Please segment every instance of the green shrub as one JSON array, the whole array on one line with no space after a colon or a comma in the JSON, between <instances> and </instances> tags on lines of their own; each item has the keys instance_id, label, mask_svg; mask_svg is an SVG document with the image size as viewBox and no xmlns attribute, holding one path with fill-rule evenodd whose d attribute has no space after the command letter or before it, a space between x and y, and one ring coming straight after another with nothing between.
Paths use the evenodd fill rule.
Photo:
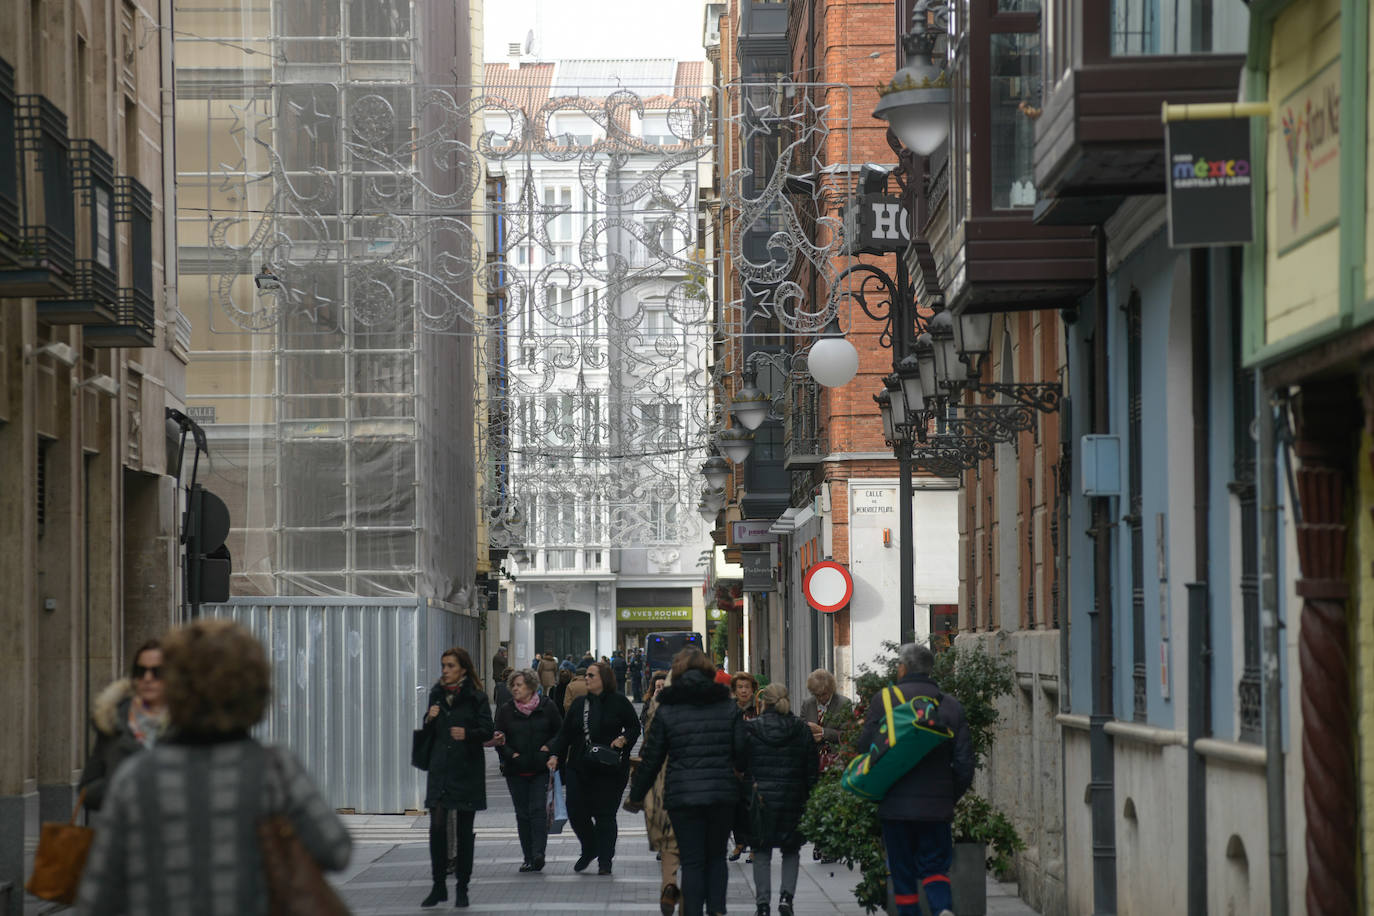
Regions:
<instances>
[{"instance_id":1,"label":"green shrub","mask_svg":"<svg viewBox=\"0 0 1374 916\"><path fill-rule=\"evenodd\" d=\"M986 865L1001 879L1005 880L1011 873L1014 853L1025 850L1025 844L1006 815L993 807L986 799L970 791L964 795L956 805L953 823L954 842L981 842L987 845Z\"/></svg>"}]
</instances>

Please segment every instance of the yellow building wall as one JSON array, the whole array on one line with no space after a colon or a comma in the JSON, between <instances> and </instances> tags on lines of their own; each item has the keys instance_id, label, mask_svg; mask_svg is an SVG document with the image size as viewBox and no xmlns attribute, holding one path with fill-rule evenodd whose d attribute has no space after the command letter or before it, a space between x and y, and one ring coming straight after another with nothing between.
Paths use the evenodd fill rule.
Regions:
<instances>
[{"instance_id":1,"label":"yellow building wall","mask_svg":"<svg viewBox=\"0 0 1374 916\"><path fill-rule=\"evenodd\" d=\"M1339 258L1340 232L1335 226L1281 254L1276 243L1280 215L1277 201L1282 159L1286 154L1281 118L1274 116L1268 122L1266 209L1267 245L1265 282L1266 286L1265 343L1274 343L1336 316L1339 308ZM1315 73L1340 54L1340 0L1304 0L1288 7L1275 21L1270 54L1269 102L1275 108Z\"/></svg>"},{"instance_id":2,"label":"yellow building wall","mask_svg":"<svg viewBox=\"0 0 1374 916\"><path fill-rule=\"evenodd\" d=\"M1356 706L1357 764L1359 787L1358 809L1360 814L1361 883L1367 900L1374 885L1374 741L1374 582L1367 573L1374 561L1374 514L1365 509L1374 504L1374 464L1371 460L1374 441L1367 430L1362 433L1357 465L1358 479L1358 497L1355 502L1355 569L1351 578L1356 583L1353 669L1355 673Z\"/></svg>"}]
</instances>

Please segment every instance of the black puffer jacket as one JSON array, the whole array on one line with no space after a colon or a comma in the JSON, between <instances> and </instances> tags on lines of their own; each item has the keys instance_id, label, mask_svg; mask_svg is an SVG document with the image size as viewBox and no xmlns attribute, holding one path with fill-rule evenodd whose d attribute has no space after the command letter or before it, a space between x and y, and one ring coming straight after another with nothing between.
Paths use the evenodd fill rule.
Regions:
<instances>
[{"instance_id":1,"label":"black puffer jacket","mask_svg":"<svg viewBox=\"0 0 1374 916\"><path fill-rule=\"evenodd\" d=\"M628 774L630 753L641 731L638 718L629 700L621 694L604 692L600 694L586 694L573 700L558 734L549 745L551 752L567 765L582 770L588 736L593 744L610 745L620 735L627 739L621 751L622 764L616 772L593 765L585 769L589 778L607 779L614 772L619 780L619 788L623 789ZM584 732L583 721L584 706L587 711L588 732Z\"/></svg>"},{"instance_id":2,"label":"black puffer jacket","mask_svg":"<svg viewBox=\"0 0 1374 916\"><path fill-rule=\"evenodd\" d=\"M641 761L632 781L630 800L641 804L666 759L665 806L668 810L684 807L736 804L740 797L740 784L734 773L743 768L746 738L739 711L726 686L715 683L700 671L691 668L658 695L659 707L654 716L641 753Z\"/></svg>"},{"instance_id":3,"label":"black puffer jacket","mask_svg":"<svg viewBox=\"0 0 1374 916\"><path fill-rule=\"evenodd\" d=\"M439 806L452 810L477 811L486 809L485 784L485 755L483 743L492 738L494 730L489 701L486 695L474 686L471 678L465 678L456 691L450 691L437 682L431 690L428 706L440 706L439 716L421 726L434 731L435 735L428 773L425 806L430 809ZM451 727L462 727L465 731L463 740L454 740L449 733Z\"/></svg>"},{"instance_id":4,"label":"black puffer jacket","mask_svg":"<svg viewBox=\"0 0 1374 916\"><path fill-rule=\"evenodd\" d=\"M819 765L817 745L805 723L793 714L782 715L769 708L758 717L743 724L747 738L746 768L752 781L757 787L767 814L765 821L771 829L769 835L751 837L751 845L757 848L796 848L805 842L797 828L812 787L818 781Z\"/></svg>"},{"instance_id":5,"label":"black puffer jacket","mask_svg":"<svg viewBox=\"0 0 1374 916\"><path fill-rule=\"evenodd\" d=\"M541 750L558 734L563 718L550 697L541 696L539 706L526 716L517 710L513 700L508 700L496 710L495 729L505 734L505 745L497 748L505 775L533 775L545 771L549 753Z\"/></svg>"},{"instance_id":6,"label":"black puffer jacket","mask_svg":"<svg viewBox=\"0 0 1374 916\"><path fill-rule=\"evenodd\" d=\"M971 736L962 706L956 698L942 692L934 680L924 675L909 675L897 685L907 701L916 696L929 696L940 701L939 716L942 723L953 731L953 738L932 750L891 787L878 806L879 818L887 820L952 820L954 804L971 786L974 770ZM856 747L859 752L866 752L879 734L879 727L885 711L880 694L875 694L868 707L864 725Z\"/></svg>"}]
</instances>

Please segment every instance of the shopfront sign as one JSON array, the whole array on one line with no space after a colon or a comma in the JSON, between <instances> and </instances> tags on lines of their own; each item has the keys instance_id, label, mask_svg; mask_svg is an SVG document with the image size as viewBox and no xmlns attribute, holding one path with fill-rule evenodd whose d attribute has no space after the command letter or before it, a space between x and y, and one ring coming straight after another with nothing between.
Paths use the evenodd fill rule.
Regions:
<instances>
[{"instance_id":1,"label":"shopfront sign","mask_svg":"<svg viewBox=\"0 0 1374 916\"><path fill-rule=\"evenodd\" d=\"M770 544L776 542L778 536L769 530L774 523L770 520L744 520L732 522L732 540L735 545L747 545Z\"/></svg>"},{"instance_id":2,"label":"shopfront sign","mask_svg":"<svg viewBox=\"0 0 1374 916\"><path fill-rule=\"evenodd\" d=\"M769 551L747 551L742 553L742 564L744 572L743 586L745 591L770 591L774 589L773 572L773 566Z\"/></svg>"},{"instance_id":3,"label":"shopfront sign","mask_svg":"<svg viewBox=\"0 0 1374 916\"><path fill-rule=\"evenodd\" d=\"M1281 253L1338 224L1340 205L1340 140L1341 66L1338 58L1329 63L1280 102L1271 116L1273 129L1279 132L1278 153L1273 164L1277 249Z\"/></svg>"},{"instance_id":4,"label":"shopfront sign","mask_svg":"<svg viewBox=\"0 0 1374 916\"><path fill-rule=\"evenodd\" d=\"M639 607L617 607L617 621L624 623L685 623L690 624L692 619L692 608L688 606L643 606Z\"/></svg>"},{"instance_id":5,"label":"shopfront sign","mask_svg":"<svg viewBox=\"0 0 1374 916\"><path fill-rule=\"evenodd\" d=\"M1166 129L1166 183L1169 241L1172 248L1235 245L1252 242L1253 232L1250 122L1248 118L1169 122Z\"/></svg>"}]
</instances>

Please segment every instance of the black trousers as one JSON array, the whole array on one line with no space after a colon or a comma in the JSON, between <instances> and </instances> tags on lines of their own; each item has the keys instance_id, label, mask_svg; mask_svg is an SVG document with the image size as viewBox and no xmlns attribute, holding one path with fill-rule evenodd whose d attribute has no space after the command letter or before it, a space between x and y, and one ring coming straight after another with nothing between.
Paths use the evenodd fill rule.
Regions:
<instances>
[{"instance_id":1,"label":"black trousers","mask_svg":"<svg viewBox=\"0 0 1374 916\"><path fill-rule=\"evenodd\" d=\"M681 916L701 916L704 904L709 913L725 913L727 885L726 849L731 826L730 817L721 817L719 806L669 808L668 813L678 845L681 862Z\"/></svg>"},{"instance_id":2,"label":"black trousers","mask_svg":"<svg viewBox=\"0 0 1374 916\"><path fill-rule=\"evenodd\" d=\"M514 807L523 860L532 862L535 858L545 856L548 831L547 816L547 799L549 774L546 770L534 775L508 775L506 779Z\"/></svg>"},{"instance_id":3,"label":"black trousers","mask_svg":"<svg viewBox=\"0 0 1374 916\"><path fill-rule=\"evenodd\" d=\"M448 838L448 821L451 813L456 819L456 846L453 852L456 861L455 870L458 886L464 888L468 886L472 874L475 844L474 821L476 812L460 810L451 812L442 807L430 808L429 846L430 850L432 879L436 883L445 882L449 857Z\"/></svg>"},{"instance_id":4,"label":"black trousers","mask_svg":"<svg viewBox=\"0 0 1374 916\"><path fill-rule=\"evenodd\" d=\"M567 791L568 820L580 842L582 856L595 855L601 868L610 868L615 852L618 833L616 821L617 811L627 780L627 774L617 770L607 770L605 774L584 771L577 762L564 768L562 772Z\"/></svg>"}]
</instances>

